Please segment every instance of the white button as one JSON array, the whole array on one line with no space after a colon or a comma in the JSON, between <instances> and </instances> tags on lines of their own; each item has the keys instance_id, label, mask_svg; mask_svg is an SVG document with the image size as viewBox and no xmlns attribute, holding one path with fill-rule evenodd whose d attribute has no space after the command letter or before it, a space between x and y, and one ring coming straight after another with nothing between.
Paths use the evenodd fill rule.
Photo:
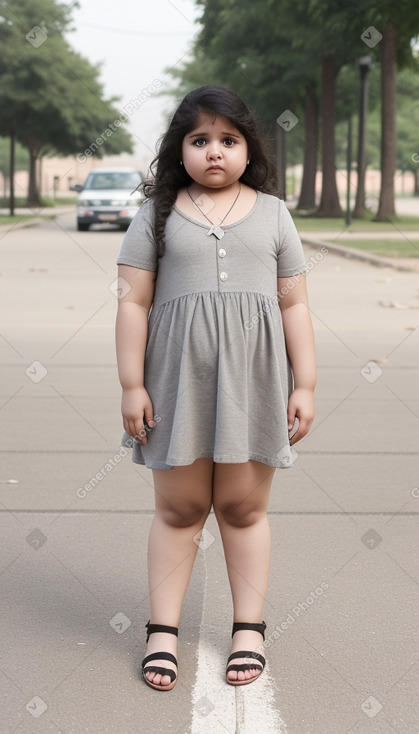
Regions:
<instances>
[{"instance_id":1,"label":"white button","mask_svg":"<svg viewBox=\"0 0 419 734\"><path fill-rule=\"evenodd\" d=\"M225 281L228 279L228 274L225 272L221 272L220 275L220 280Z\"/></svg>"},{"instance_id":2,"label":"white button","mask_svg":"<svg viewBox=\"0 0 419 734\"><path fill-rule=\"evenodd\" d=\"M221 258L225 257L226 253L225 249L221 248L220 248L218 252L219 257Z\"/></svg>"}]
</instances>

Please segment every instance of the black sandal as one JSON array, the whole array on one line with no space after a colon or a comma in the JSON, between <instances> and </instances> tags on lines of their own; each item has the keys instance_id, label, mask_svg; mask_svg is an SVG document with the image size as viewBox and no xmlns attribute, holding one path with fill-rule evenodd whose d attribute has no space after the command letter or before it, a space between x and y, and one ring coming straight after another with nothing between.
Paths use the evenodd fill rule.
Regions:
<instances>
[{"instance_id":1,"label":"black sandal","mask_svg":"<svg viewBox=\"0 0 419 734\"><path fill-rule=\"evenodd\" d=\"M145 667L147 663L157 659L170 661L178 667L178 663L176 657L170 653L166 652L157 652L149 655L144 658L141 665L141 670L143 678L146 684L156 690L167 691L171 690L175 686L177 679L177 673L173 670L155 666L151 666ZM150 624L150 619L146 625L147 631L146 642L148 642L150 635L156 632L170 633L178 637L178 628L164 625L154 624ZM169 685L165 686L154 684L146 678L146 672L152 672L161 674L162 676L167 675L169 676L171 681Z\"/></svg>"},{"instance_id":2,"label":"black sandal","mask_svg":"<svg viewBox=\"0 0 419 734\"><path fill-rule=\"evenodd\" d=\"M265 658L260 653L249 651L237 651L230 655L227 662L226 674L231 671L244 671L256 668L260 668L260 673L252 678L244 680L230 680L226 678L228 684L233 685L245 685L253 682L259 678L265 666L266 662ZM232 638L238 630L250 630L259 632L265 641L265 636L264 634L266 627L265 621L260 624L237 623L233 623ZM250 658L256 662L252 664L248 663L228 665L231 661L238 658Z\"/></svg>"}]
</instances>

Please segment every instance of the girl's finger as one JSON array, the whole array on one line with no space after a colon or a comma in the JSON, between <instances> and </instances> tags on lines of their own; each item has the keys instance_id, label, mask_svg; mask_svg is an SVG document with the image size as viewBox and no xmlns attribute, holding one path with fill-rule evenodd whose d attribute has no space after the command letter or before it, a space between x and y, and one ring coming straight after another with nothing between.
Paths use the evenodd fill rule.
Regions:
<instances>
[{"instance_id":1,"label":"girl's finger","mask_svg":"<svg viewBox=\"0 0 419 734\"><path fill-rule=\"evenodd\" d=\"M149 427L154 427L154 413L152 404L151 403L146 406L144 413L145 413L145 421Z\"/></svg>"},{"instance_id":2,"label":"girl's finger","mask_svg":"<svg viewBox=\"0 0 419 734\"><path fill-rule=\"evenodd\" d=\"M147 442L147 432L145 428L144 424L142 420L138 419L135 425L137 441L138 441L142 444L146 444Z\"/></svg>"},{"instance_id":3,"label":"girl's finger","mask_svg":"<svg viewBox=\"0 0 419 734\"><path fill-rule=\"evenodd\" d=\"M288 430L291 431L294 425L296 416L296 410L294 409L289 405L288 408Z\"/></svg>"},{"instance_id":4,"label":"girl's finger","mask_svg":"<svg viewBox=\"0 0 419 734\"><path fill-rule=\"evenodd\" d=\"M313 419L299 418L299 425L298 429L291 439L289 444L292 445L303 438L309 432Z\"/></svg>"}]
</instances>

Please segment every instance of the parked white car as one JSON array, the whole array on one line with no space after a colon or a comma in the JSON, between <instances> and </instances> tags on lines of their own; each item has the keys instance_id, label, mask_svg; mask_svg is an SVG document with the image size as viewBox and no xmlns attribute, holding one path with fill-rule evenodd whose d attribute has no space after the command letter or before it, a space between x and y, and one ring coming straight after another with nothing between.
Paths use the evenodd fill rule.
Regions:
<instances>
[{"instance_id":1,"label":"parked white car","mask_svg":"<svg viewBox=\"0 0 419 734\"><path fill-rule=\"evenodd\" d=\"M77 230L86 232L93 223L110 223L119 225L123 229L127 228L138 209L144 199L142 192L138 191L138 187L142 180L141 174L134 168L119 167L121 168L100 168L92 170L89 174L84 185L74 185L70 189L79 192L77 204Z\"/></svg>"}]
</instances>

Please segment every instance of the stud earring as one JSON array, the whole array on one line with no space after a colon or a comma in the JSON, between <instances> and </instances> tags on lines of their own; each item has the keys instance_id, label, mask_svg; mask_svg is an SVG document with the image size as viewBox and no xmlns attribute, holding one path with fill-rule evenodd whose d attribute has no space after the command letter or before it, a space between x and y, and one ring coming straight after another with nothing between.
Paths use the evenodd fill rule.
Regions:
<instances>
[{"instance_id":1,"label":"stud earring","mask_svg":"<svg viewBox=\"0 0 419 734\"><path fill-rule=\"evenodd\" d=\"M180 161L180 165L183 165L183 161L181 159Z\"/></svg>"}]
</instances>

